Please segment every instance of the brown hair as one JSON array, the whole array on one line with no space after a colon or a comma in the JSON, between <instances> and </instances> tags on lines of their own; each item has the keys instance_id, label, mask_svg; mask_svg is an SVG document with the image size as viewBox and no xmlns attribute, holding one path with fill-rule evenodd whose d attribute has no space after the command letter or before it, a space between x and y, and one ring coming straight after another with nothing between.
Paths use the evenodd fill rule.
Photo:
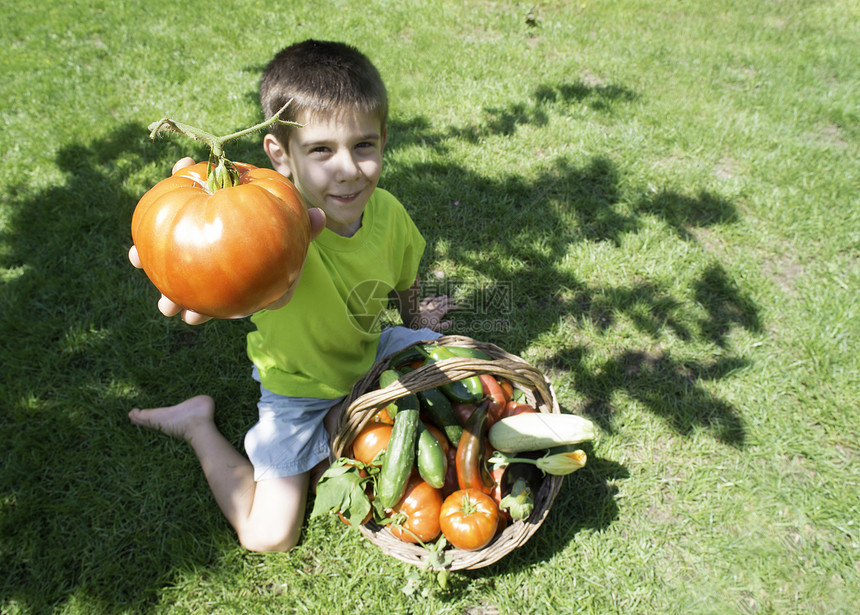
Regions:
<instances>
[{"instance_id":1,"label":"brown hair","mask_svg":"<svg viewBox=\"0 0 860 615\"><path fill-rule=\"evenodd\" d=\"M385 127L388 110L387 92L379 72L366 56L356 49L343 43L312 40L306 40L283 49L273 58L264 71L260 86L260 98L263 111L268 120L288 101L293 100L280 116L281 120L296 121L300 118L305 121L315 117L336 115L348 110L355 110L376 115L380 118L381 128ZM285 147L289 141L290 126L275 124L269 130Z\"/></svg>"}]
</instances>

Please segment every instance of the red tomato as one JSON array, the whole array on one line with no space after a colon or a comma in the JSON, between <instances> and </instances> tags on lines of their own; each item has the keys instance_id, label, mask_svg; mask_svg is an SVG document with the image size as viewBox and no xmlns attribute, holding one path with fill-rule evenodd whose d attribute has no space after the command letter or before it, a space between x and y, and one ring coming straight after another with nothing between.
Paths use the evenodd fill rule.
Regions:
<instances>
[{"instance_id":1,"label":"red tomato","mask_svg":"<svg viewBox=\"0 0 860 615\"><path fill-rule=\"evenodd\" d=\"M483 388L484 394L489 399L488 416L488 425L491 426L499 419L504 409L507 402L504 391L499 383L493 375L489 374L480 374L479 378Z\"/></svg>"},{"instance_id":2,"label":"red tomato","mask_svg":"<svg viewBox=\"0 0 860 615\"><path fill-rule=\"evenodd\" d=\"M402 513L406 515L406 519L402 526L396 525L390 525L392 533L398 538L406 542L415 543L419 541L426 543L434 540L440 535L440 515L442 504L442 497L440 491L434 488L424 481L413 476L408 483L403 498L393 508L394 513Z\"/></svg>"},{"instance_id":3,"label":"red tomato","mask_svg":"<svg viewBox=\"0 0 860 615\"><path fill-rule=\"evenodd\" d=\"M220 318L245 316L261 309L285 295L299 276L310 242L310 224L304 199L288 179L275 171L241 163L234 163L240 175L239 184L210 193L207 187L207 161L183 169L158 183L140 199L133 215L131 229L132 237L145 273L161 293L178 305L205 315Z\"/></svg>"},{"instance_id":4,"label":"red tomato","mask_svg":"<svg viewBox=\"0 0 860 615\"><path fill-rule=\"evenodd\" d=\"M457 548L467 550L477 550L486 546L494 537L499 525L499 512L497 506L490 496L473 489L457 490L446 498L442 505L440 516L440 527L446 539Z\"/></svg>"},{"instance_id":5,"label":"red tomato","mask_svg":"<svg viewBox=\"0 0 860 615\"><path fill-rule=\"evenodd\" d=\"M513 401L509 401L500 414L499 419L505 418L523 413L534 413L538 411L531 405Z\"/></svg>"},{"instance_id":6,"label":"red tomato","mask_svg":"<svg viewBox=\"0 0 860 615\"><path fill-rule=\"evenodd\" d=\"M353 454L353 458L366 464L370 465L376 457L380 451L387 448L391 436L392 426L381 423L369 422L354 439L352 444Z\"/></svg>"}]
</instances>

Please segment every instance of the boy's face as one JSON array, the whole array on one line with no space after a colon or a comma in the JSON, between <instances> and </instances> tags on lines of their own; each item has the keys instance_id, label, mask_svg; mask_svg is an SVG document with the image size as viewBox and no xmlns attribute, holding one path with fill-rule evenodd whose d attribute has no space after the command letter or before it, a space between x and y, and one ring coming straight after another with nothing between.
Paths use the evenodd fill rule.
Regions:
<instances>
[{"instance_id":1,"label":"boy's face","mask_svg":"<svg viewBox=\"0 0 860 615\"><path fill-rule=\"evenodd\" d=\"M326 214L326 226L335 233L350 237L360 228L363 211L380 178L383 152L386 134L377 118L369 113L349 112L335 118L316 118L310 121L298 120L305 126L292 128L289 144L285 149L272 135L265 135L264 146L275 170L291 178L306 200L309 207L320 207Z\"/></svg>"}]
</instances>

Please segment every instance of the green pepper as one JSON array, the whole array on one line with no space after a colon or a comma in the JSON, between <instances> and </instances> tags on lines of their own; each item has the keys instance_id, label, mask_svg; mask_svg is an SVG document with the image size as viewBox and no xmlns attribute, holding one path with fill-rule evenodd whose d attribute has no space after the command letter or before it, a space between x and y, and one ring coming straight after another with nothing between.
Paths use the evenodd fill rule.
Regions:
<instances>
[{"instance_id":1,"label":"green pepper","mask_svg":"<svg viewBox=\"0 0 860 615\"><path fill-rule=\"evenodd\" d=\"M473 358L485 360L493 360L490 356L484 352L478 349L461 346L446 346L446 348L457 357L469 358Z\"/></svg>"},{"instance_id":2,"label":"green pepper","mask_svg":"<svg viewBox=\"0 0 860 615\"><path fill-rule=\"evenodd\" d=\"M453 401L459 403L475 403L481 400L484 394L482 385L477 375L459 380L446 383L438 387ZM456 358L456 355L447 348L443 346L425 345L421 349L428 361L435 362L441 361L452 358Z\"/></svg>"}]
</instances>

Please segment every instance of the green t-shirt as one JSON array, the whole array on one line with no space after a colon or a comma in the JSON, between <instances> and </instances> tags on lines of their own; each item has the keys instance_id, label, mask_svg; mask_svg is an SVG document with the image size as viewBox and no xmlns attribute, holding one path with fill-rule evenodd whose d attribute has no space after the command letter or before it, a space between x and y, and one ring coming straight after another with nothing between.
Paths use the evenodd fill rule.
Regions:
<instances>
[{"instance_id":1,"label":"green t-shirt","mask_svg":"<svg viewBox=\"0 0 860 615\"><path fill-rule=\"evenodd\" d=\"M262 386L281 395L333 399L347 394L355 382L369 370L374 362L381 329L379 319L392 290L406 290L415 280L426 242L401 203L387 191L377 188L363 212L361 228L351 237L343 237L327 229L311 244L301 280L290 302L280 310L256 312L251 318L257 329L247 336L247 354L259 370Z\"/></svg>"}]
</instances>

